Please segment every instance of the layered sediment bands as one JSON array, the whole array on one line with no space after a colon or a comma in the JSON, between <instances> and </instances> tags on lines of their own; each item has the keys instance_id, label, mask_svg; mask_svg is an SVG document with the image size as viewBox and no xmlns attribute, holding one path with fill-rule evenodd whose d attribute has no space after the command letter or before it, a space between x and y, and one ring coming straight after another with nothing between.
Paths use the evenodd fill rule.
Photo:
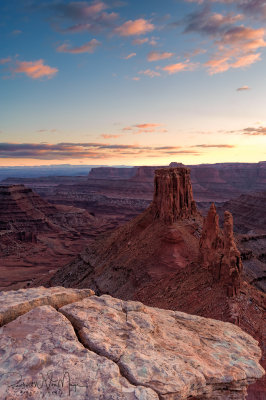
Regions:
<instances>
[{"instance_id":1,"label":"layered sediment bands","mask_svg":"<svg viewBox=\"0 0 266 400\"><path fill-rule=\"evenodd\" d=\"M190 178L190 170L186 168L169 168L167 169L159 169L155 171L154 184L154 193L153 202L151 207L154 217L168 224L172 224L180 219L188 218L196 213L196 207L193 199L192 188Z\"/></svg>"},{"instance_id":2,"label":"layered sediment bands","mask_svg":"<svg viewBox=\"0 0 266 400\"><path fill-rule=\"evenodd\" d=\"M233 231L233 217L227 210L224 215L224 228L222 232L219 227L219 218L214 204L212 204L207 216L204 221L202 235L200 241L200 256L199 261L200 265L211 273L214 282L221 282L226 290L227 296L232 297L238 295L241 284L241 274L243 268L240 253L237 248L234 238Z\"/></svg>"},{"instance_id":3,"label":"layered sediment bands","mask_svg":"<svg viewBox=\"0 0 266 400\"><path fill-rule=\"evenodd\" d=\"M42 278L49 280L49 271L54 271L71 260L88 245L88 241L107 228L104 221L96 218L89 214L86 210L64 205L53 205L41 198L38 194L22 185L12 185L10 186L0 186L0 288L15 289L29 286L34 279Z\"/></svg>"}]
</instances>

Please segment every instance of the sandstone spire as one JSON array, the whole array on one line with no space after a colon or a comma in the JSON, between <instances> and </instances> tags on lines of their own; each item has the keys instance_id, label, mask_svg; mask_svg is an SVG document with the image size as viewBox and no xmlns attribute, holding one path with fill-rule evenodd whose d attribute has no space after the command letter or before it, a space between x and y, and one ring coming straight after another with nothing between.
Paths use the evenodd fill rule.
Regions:
<instances>
[{"instance_id":1,"label":"sandstone spire","mask_svg":"<svg viewBox=\"0 0 266 400\"><path fill-rule=\"evenodd\" d=\"M219 227L219 218L214 204L212 204L207 216L204 221L203 229L200 244L200 265L210 271L213 278L213 282L221 282L226 289L227 295L230 297L236 296L240 287L242 267L241 257L234 240L233 229L233 218L230 212L226 211L224 218L224 228L222 232Z\"/></svg>"},{"instance_id":2,"label":"sandstone spire","mask_svg":"<svg viewBox=\"0 0 266 400\"><path fill-rule=\"evenodd\" d=\"M187 168L179 167L175 168L156 169L155 173L154 184L154 194L152 206L152 211L155 218L160 220L167 224L171 224L180 219L187 218L196 213L196 208L195 203L193 200L192 187L190 179L190 170Z\"/></svg>"}]
</instances>

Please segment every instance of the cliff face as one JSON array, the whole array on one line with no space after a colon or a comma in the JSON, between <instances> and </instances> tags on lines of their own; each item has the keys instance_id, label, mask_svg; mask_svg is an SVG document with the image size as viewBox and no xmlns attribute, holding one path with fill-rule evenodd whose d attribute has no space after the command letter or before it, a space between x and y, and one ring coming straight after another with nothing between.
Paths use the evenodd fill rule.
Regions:
<instances>
[{"instance_id":1,"label":"cliff face","mask_svg":"<svg viewBox=\"0 0 266 400\"><path fill-rule=\"evenodd\" d=\"M41 197L28 188L23 185L13 185L11 186L0 186L0 231L12 230L13 231L25 230L25 228L32 231L46 231L57 230L55 226L46 218L49 216L56 213L56 207L43 200Z\"/></svg>"},{"instance_id":2,"label":"cliff face","mask_svg":"<svg viewBox=\"0 0 266 400\"><path fill-rule=\"evenodd\" d=\"M141 400L184 400L189 399L244 400L249 385L264 375L264 370L259 364L261 352L256 341L235 325L191 315L180 312L148 307L139 302L125 301L106 295L97 298L91 290L78 290L59 288L40 288L0 293L0 325L5 324L1 329L0 342L1 353L0 364L0 399L67 399L90 400L98 399ZM1 321L1 310L4 316Z\"/></svg>"},{"instance_id":3,"label":"cliff face","mask_svg":"<svg viewBox=\"0 0 266 400\"><path fill-rule=\"evenodd\" d=\"M214 204L212 204L208 214L204 222L202 234L200 241L200 257L199 261L201 266L209 271L213 278L213 282L220 282L226 290L227 296L232 297L236 296L239 292L241 284L242 263L240 253L237 248L234 238L233 231L233 217L227 210L224 215L224 228L222 232L219 227L219 218Z\"/></svg>"},{"instance_id":4,"label":"cliff face","mask_svg":"<svg viewBox=\"0 0 266 400\"><path fill-rule=\"evenodd\" d=\"M192 188L190 178L190 170L186 168L169 168L167 169L159 169L155 171L154 186L154 194L152 206L152 210L155 219L158 219L167 224L171 224L181 219L192 217L196 212L195 202L193 200Z\"/></svg>"},{"instance_id":5,"label":"cliff face","mask_svg":"<svg viewBox=\"0 0 266 400\"><path fill-rule=\"evenodd\" d=\"M53 271L71 260L88 245L88 240L102 230L103 221L97 219L84 210L73 207L59 205L55 206L44 200L36 193L23 185L12 185L10 186L0 186L0 288L19 288L30 284L32 280L41 278L49 279L48 271Z\"/></svg>"}]
</instances>

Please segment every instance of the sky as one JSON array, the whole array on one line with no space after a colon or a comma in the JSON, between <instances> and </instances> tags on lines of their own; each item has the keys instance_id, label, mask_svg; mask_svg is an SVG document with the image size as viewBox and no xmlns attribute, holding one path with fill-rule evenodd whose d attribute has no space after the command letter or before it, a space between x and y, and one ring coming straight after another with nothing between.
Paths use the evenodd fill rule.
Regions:
<instances>
[{"instance_id":1,"label":"sky","mask_svg":"<svg viewBox=\"0 0 266 400\"><path fill-rule=\"evenodd\" d=\"M191 164L226 162L257 162L266 160L266 0L108 0L82 1L0 0L0 166L65 164L122 165L166 165L173 161Z\"/></svg>"}]
</instances>

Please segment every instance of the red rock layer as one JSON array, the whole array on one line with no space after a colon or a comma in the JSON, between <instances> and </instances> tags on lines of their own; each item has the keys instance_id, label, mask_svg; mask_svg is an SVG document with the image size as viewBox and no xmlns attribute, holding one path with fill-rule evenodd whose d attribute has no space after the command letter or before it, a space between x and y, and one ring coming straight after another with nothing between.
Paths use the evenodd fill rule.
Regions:
<instances>
[{"instance_id":1,"label":"red rock layer","mask_svg":"<svg viewBox=\"0 0 266 400\"><path fill-rule=\"evenodd\" d=\"M214 282L221 282L226 291L226 294L229 298L238 295L241 284L242 263L240 253L237 248L234 240L233 229L233 216L227 211L224 213L224 228L222 232L219 227L219 218L214 204L212 204L208 214L204 221L202 235L200 241L200 265L211 273Z\"/></svg>"},{"instance_id":2,"label":"red rock layer","mask_svg":"<svg viewBox=\"0 0 266 400\"><path fill-rule=\"evenodd\" d=\"M171 224L181 219L188 218L196 213L196 208L195 203L193 200L192 188L190 178L190 170L187 168L169 168L167 169L159 169L155 171L154 186L154 194L152 206L151 206L154 218L162 221L167 224Z\"/></svg>"}]
</instances>

